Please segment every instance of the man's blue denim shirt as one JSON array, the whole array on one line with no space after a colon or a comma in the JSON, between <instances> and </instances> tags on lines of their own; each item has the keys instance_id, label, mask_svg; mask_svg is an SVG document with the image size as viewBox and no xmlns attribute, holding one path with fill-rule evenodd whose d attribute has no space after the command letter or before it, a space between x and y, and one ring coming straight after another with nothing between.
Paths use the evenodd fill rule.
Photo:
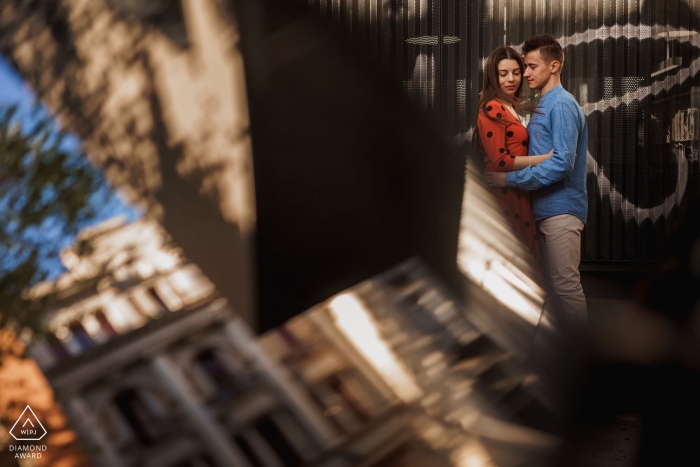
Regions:
<instances>
[{"instance_id":1,"label":"man's blue denim shirt","mask_svg":"<svg viewBox=\"0 0 700 467\"><path fill-rule=\"evenodd\" d=\"M542 96L538 108L542 114L534 113L528 125L528 155L546 154L554 148L553 156L541 164L506 173L506 186L520 188L531 192L532 209L536 221L562 214L571 214L578 218L585 224L587 219L588 203L586 183L586 166L588 135L586 118L574 97L561 86L557 85Z\"/></svg>"}]
</instances>

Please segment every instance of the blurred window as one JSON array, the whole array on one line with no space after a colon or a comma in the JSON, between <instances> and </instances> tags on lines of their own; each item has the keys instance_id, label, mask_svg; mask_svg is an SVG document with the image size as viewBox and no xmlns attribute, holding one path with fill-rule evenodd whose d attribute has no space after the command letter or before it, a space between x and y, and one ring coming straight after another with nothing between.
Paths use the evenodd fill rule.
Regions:
<instances>
[{"instance_id":1,"label":"blurred window","mask_svg":"<svg viewBox=\"0 0 700 467\"><path fill-rule=\"evenodd\" d=\"M158 294L154 287L149 287L146 291L147 295L157 304L160 310L160 314L167 312L169 309L168 307Z\"/></svg>"},{"instance_id":2,"label":"blurred window","mask_svg":"<svg viewBox=\"0 0 700 467\"><path fill-rule=\"evenodd\" d=\"M227 399L234 396L239 393L235 377L230 373L214 350L209 348L199 352L195 358L196 362L204 371L216 388L216 397L220 399Z\"/></svg>"},{"instance_id":3,"label":"blurred window","mask_svg":"<svg viewBox=\"0 0 700 467\"><path fill-rule=\"evenodd\" d=\"M86 350L94 346L94 342L82 324L79 320L74 320L76 321L71 322L68 327L72 334L74 342L78 345L81 351Z\"/></svg>"},{"instance_id":4,"label":"blurred window","mask_svg":"<svg viewBox=\"0 0 700 467\"><path fill-rule=\"evenodd\" d=\"M141 443L148 446L154 444L162 436L165 427L163 422L165 414L160 404L155 403L154 398L145 397L145 394L135 389L131 388L120 392L114 397L113 401L118 408Z\"/></svg>"},{"instance_id":5,"label":"blurred window","mask_svg":"<svg viewBox=\"0 0 700 467\"><path fill-rule=\"evenodd\" d=\"M99 324L101 333L108 339L113 337L118 334L109 321L105 314L102 310L98 310L95 314L95 318Z\"/></svg>"}]
</instances>

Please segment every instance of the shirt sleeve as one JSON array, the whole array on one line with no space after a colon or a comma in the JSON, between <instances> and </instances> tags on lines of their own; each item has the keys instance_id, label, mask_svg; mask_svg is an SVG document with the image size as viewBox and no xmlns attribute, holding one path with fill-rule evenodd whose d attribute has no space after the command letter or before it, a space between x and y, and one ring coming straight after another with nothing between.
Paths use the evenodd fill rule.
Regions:
<instances>
[{"instance_id":1,"label":"shirt sleeve","mask_svg":"<svg viewBox=\"0 0 700 467\"><path fill-rule=\"evenodd\" d=\"M551 108L549 118L551 128L556 130L552 132L552 139L554 147L553 156L540 164L506 174L506 186L519 188L530 191L542 188L553 184L563 179L572 172L574 168L579 131L577 120L577 116L570 107L563 103L557 103Z\"/></svg>"},{"instance_id":2,"label":"shirt sleeve","mask_svg":"<svg viewBox=\"0 0 700 467\"><path fill-rule=\"evenodd\" d=\"M479 112L477 121L480 137L486 156L486 160L490 162L495 171L502 172L513 170L514 158L510 157L509 152L506 148L506 125L489 119L484 113L483 108Z\"/></svg>"}]
</instances>

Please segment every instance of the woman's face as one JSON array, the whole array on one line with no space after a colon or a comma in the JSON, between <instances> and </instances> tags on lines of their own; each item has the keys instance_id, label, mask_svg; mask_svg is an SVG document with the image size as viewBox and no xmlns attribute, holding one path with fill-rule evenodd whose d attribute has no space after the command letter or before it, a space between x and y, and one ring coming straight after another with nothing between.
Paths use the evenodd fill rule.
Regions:
<instances>
[{"instance_id":1,"label":"woman's face","mask_svg":"<svg viewBox=\"0 0 700 467\"><path fill-rule=\"evenodd\" d=\"M515 59L504 59L498 62L497 69L500 89L506 94L510 96L513 96L520 85L522 80L521 71L519 64Z\"/></svg>"}]
</instances>

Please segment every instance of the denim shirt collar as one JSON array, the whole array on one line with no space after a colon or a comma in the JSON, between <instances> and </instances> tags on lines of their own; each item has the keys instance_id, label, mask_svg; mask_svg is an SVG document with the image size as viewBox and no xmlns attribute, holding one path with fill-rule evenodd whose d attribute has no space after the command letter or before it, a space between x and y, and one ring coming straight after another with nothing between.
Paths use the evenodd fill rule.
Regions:
<instances>
[{"instance_id":1,"label":"denim shirt collar","mask_svg":"<svg viewBox=\"0 0 700 467\"><path fill-rule=\"evenodd\" d=\"M557 90L558 91L564 88L561 86L563 85L559 84L549 90L545 93L541 95L540 102L544 101L546 99L551 95L557 94Z\"/></svg>"}]
</instances>

